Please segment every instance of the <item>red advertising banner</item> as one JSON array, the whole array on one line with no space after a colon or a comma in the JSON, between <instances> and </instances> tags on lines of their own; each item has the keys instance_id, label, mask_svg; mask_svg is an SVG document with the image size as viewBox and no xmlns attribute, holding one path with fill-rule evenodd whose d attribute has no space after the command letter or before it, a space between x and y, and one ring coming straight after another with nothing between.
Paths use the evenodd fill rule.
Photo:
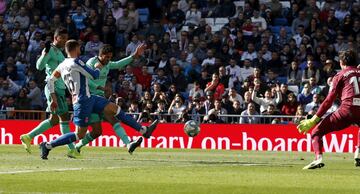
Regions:
<instances>
[{"instance_id":1,"label":"red advertising banner","mask_svg":"<svg viewBox=\"0 0 360 194\"><path fill-rule=\"evenodd\" d=\"M183 124L159 124L157 129L151 138L144 140L141 147L150 148L171 148L192 149L194 148L207 149L243 150L290 151L296 151L311 152L312 150L310 134L304 135L298 133L295 125L267 125L213 124L202 124L200 134L193 138L187 136L183 130ZM325 152L353 152L355 149L358 127L350 127L346 129L335 133L329 134L323 139ZM38 125L39 121L13 120L0 120L0 144L21 144L19 137L22 134L31 131L34 127ZM123 143L115 134L109 124L103 122L103 135L89 144L91 146L124 147ZM38 144L44 141L50 141L59 136L60 131L57 125L46 132L34 138L34 144ZM127 126L123 125L130 138L136 138L140 136L140 133L132 129ZM74 129L73 124L70 128Z\"/></svg>"}]
</instances>

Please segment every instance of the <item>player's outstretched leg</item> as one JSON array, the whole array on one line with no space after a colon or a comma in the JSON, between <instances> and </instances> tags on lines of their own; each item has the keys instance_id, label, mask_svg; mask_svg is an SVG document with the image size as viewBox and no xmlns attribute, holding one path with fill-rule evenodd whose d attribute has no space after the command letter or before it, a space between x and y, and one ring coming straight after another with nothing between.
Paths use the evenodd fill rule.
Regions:
<instances>
[{"instance_id":1,"label":"player's outstretched leg","mask_svg":"<svg viewBox=\"0 0 360 194\"><path fill-rule=\"evenodd\" d=\"M68 133L67 133L54 140L50 142L44 142L40 144L40 155L42 159L46 160L50 150L56 147L68 144L74 142L79 139L78 135L76 133L72 132Z\"/></svg>"},{"instance_id":2,"label":"player's outstretched leg","mask_svg":"<svg viewBox=\"0 0 360 194\"><path fill-rule=\"evenodd\" d=\"M357 148L354 154L355 165L356 167L360 167L360 149L358 145Z\"/></svg>"},{"instance_id":3,"label":"player's outstretched leg","mask_svg":"<svg viewBox=\"0 0 360 194\"><path fill-rule=\"evenodd\" d=\"M68 145L67 143L68 151L67 156L70 158L74 158L79 157L79 153L77 152L73 143L69 143ZM60 121L60 130L62 134L65 134L70 132L69 121Z\"/></svg>"},{"instance_id":4,"label":"player's outstretched leg","mask_svg":"<svg viewBox=\"0 0 360 194\"><path fill-rule=\"evenodd\" d=\"M145 126L141 126L134 118L129 115L125 114L126 113L119 108L115 117L125 124L133 128L141 133L142 133L145 138L150 138L151 135L156 128L157 125L159 121L157 120L156 120L150 125L146 127Z\"/></svg>"},{"instance_id":5,"label":"player's outstretched leg","mask_svg":"<svg viewBox=\"0 0 360 194\"><path fill-rule=\"evenodd\" d=\"M324 167L325 165L322 161L322 146L323 148L322 135L321 137L318 135L313 135L312 141L313 145L313 148L315 152L316 157L314 161L313 161L309 164L304 167L303 170L310 169L315 169Z\"/></svg>"},{"instance_id":6,"label":"player's outstretched leg","mask_svg":"<svg viewBox=\"0 0 360 194\"><path fill-rule=\"evenodd\" d=\"M138 138L136 141L132 141L128 144L127 145L128 151L131 155L135 150L136 148L140 146L143 140L143 138L142 137Z\"/></svg>"},{"instance_id":7,"label":"player's outstretched leg","mask_svg":"<svg viewBox=\"0 0 360 194\"><path fill-rule=\"evenodd\" d=\"M31 153L31 142L33 138L40 134L44 133L44 132L54 126L52 124L50 120L51 119L47 119L43 121L36 127L31 131L29 133L21 135L20 138L21 141L24 146L25 150L29 153Z\"/></svg>"}]
</instances>

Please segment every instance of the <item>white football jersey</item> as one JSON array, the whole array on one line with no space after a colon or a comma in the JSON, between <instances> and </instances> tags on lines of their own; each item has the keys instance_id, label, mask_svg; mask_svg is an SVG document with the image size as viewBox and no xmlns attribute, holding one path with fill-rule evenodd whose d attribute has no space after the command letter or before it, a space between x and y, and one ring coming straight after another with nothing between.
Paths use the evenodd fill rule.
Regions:
<instances>
[{"instance_id":1,"label":"white football jersey","mask_svg":"<svg viewBox=\"0 0 360 194\"><path fill-rule=\"evenodd\" d=\"M57 68L57 69L61 74L61 76L70 93L72 96L72 100L73 104L77 102L83 98L87 98L91 97L88 84L88 79L96 79L99 75L100 71L97 69L94 70L85 64L84 62L77 58L66 58Z\"/></svg>"}]
</instances>

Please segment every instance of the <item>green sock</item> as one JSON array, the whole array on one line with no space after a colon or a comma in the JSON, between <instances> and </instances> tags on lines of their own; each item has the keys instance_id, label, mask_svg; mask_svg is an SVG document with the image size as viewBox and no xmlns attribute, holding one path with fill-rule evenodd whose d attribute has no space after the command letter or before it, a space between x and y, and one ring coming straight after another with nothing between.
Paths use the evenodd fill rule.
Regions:
<instances>
[{"instance_id":1,"label":"green sock","mask_svg":"<svg viewBox=\"0 0 360 194\"><path fill-rule=\"evenodd\" d=\"M121 123L117 123L113 125L113 128L116 134L124 143L124 144L128 145L130 142L128 137L124 129L120 124Z\"/></svg>"},{"instance_id":2,"label":"green sock","mask_svg":"<svg viewBox=\"0 0 360 194\"><path fill-rule=\"evenodd\" d=\"M32 139L38 135L44 133L44 132L52 127L51 122L47 119L43 121L40 124L30 132L28 134Z\"/></svg>"},{"instance_id":3,"label":"green sock","mask_svg":"<svg viewBox=\"0 0 360 194\"><path fill-rule=\"evenodd\" d=\"M94 140L94 139L89 132L87 132L83 139L82 139L75 145L76 149L80 149L84 146L88 144L90 142Z\"/></svg>"},{"instance_id":4,"label":"green sock","mask_svg":"<svg viewBox=\"0 0 360 194\"><path fill-rule=\"evenodd\" d=\"M65 134L70 132L69 122L67 121L60 121L60 130L62 134ZM73 143L69 143L71 144L67 144L69 150L71 150L75 149L75 147Z\"/></svg>"}]
</instances>

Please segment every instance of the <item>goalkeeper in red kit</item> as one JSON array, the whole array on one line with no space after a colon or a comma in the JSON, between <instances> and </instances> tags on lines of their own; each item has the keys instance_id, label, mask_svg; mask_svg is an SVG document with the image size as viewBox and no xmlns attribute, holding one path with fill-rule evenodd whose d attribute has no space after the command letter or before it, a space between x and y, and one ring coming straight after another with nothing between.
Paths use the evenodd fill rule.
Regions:
<instances>
[{"instance_id":1,"label":"goalkeeper in red kit","mask_svg":"<svg viewBox=\"0 0 360 194\"><path fill-rule=\"evenodd\" d=\"M322 137L327 134L334 131L338 131L346 128L353 124L360 125L360 69L357 68L357 54L352 50L348 50L346 51L340 51L339 55L341 70L334 77L328 95L321 105L316 114L311 119L303 120L297 127L300 133L307 133L313 126L314 128L311 133L312 144L315 154L315 160L302 169L314 169L323 167L322 156L323 144ZM338 96L341 101L340 107L334 112L327 116L322 121L321 118L332 105L334 101ZM354 158L355 158L355 166L360 166L359 150L360 144L359 140L360 132L359 130L358 143Z\"/></svg>"}]
</instances>

